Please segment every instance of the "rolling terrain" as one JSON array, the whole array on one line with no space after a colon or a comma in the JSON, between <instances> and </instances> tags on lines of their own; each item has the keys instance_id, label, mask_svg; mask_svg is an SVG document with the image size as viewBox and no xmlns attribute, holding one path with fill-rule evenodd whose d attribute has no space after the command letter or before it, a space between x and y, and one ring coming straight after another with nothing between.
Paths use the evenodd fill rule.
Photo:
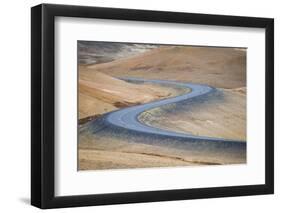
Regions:
<instances>
[{"instance_id":1,"label":"rolling terrain","mask_svg":"<svg viewBox=\"0 0 281 213\"><path fill-rule=\"evenodd\" d=\"M79 117L82 122L79 128L79 170L152 167L172 166L226 164L245 163L246 159L246 50L239 48L227 48L176 46L166 46L160 45L156 47L141 46L139 52L137 46L133 46L133 53L129 54L132 46L118 46L105 50L110 46L102 47L96 47L94 57L98 56L99 61L92 61L92 52L87 63L81 63L79 67ZM118 127L118 113L131 109L146 106L157 102L164 103L168 100L177 100L185 94L193 94L194 88L186 88L156 83L150 79L167 80L183 84L207 85L216 89L210 93L192 100L177 102L146 108L126 120L122 128ZM140 127L146 129L157 129L177 137L171 137L167 135L165 137L145 132L133 131L125 127L132 121L133 130L138 125L135 121L145 125ZM242 142L241 146L234 146L228 143L222 146L209 146L211 138L218 138L222 141ZM193 136L205 139L200 143L193 143L190 138L180 139L179 135ZM117 115L115 124L105 121L112 114ZM148 80L142 82L130 81L129 79L139 78ZM108 50L113 54L107 54Z\"/></svg>"},{"instance_id":2,"label":"rolling terrain","mask_svg":"<svg viewBox=\"0 0 281 213\"><path fill-rule=\"evenodd\" d=\"M107 112L121 108L130 106L140 104L146 103L155 100L176 95L181 92L182 89L172 88L165 88L158 85L146 84L139 85L133 84L117 79L106 74L100 73L86 68L80 67L79 74L79 120L87 117L100 115Z\"/></svg>"},{"instance_id":3,"label":"rolling terrain","mask_svg":"<svg viewBox=\"0 0 281 213\"><path fill-rule=\"evenodd\" d=\"M208 85L219 88L238 88L246 86L246 51L244 49L205 47L195 47L187 46L183 47L179 46L168 46L156 48L133 57L117 59L112 62L87 66L91 69L117 77L121 77L125 76L130 77L136 77L150 79L173 80L184 82L199 83Z\"/></svg>"}]
</instances>

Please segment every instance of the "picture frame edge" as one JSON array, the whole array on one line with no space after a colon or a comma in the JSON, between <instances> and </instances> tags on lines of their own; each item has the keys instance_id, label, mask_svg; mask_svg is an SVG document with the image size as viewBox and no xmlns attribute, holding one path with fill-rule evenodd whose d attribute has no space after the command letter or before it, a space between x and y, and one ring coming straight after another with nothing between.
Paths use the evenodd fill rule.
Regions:
<instances>
[{"instance_id":1,"label":"picture frame edge","mask_svg":"<svg viewBox=\"0 0 281 213\"><path fill-rule=\"evenodd\" d=\"M180 200L206 198L211 198L268 194L274 194L274 19L270 18L265 18L234 16L202 14L173 12L167 11L134 10L130 9L95 7L49 4L41 4L31 8L31 205L44 209L85 206L117 204L148 202L154 202L174 200ZM54 21L56 16L60 16L62 8L66 8L66 12L61 13L62 16L68 15L75 18L73 11L83 8L88 11L93 10L127 11L131 14L135 12L139 14L144 13L170 14L168 17L163 19L159 18L160 22L178 23L166 19L178 15L182 16L187 15L189 19L183 19L185 24L190 18L195 19L199 17L213 17L212 21L222 18L226 18L226 22L214 22L210 25L226 26L230 26L231 21L237 19L233 26L265 28L266 32L266 95L266 142L265 184L258 185L238 186L230 186L210 188L171 190L136 192L107 194L79 195L56 197L54 191L55 184L54 179L55 175L54 166L54 134L55 130L54 121L54 40ZM138 15L133 18L128 20L137 21ZM121 16L120 20L127 20L125 16ZM74 13L80 17L82 12ZM155 193L159 196L155 199L153 198ZM156 22L153 15L152 22ZM208 25L208 21L201 24ZM193 23L192 20L190 24L199 24L201 23ZM115 16L122 13L116 12ZM129 200L127 196L131 196Z\"/></svg>"}]
</instances>

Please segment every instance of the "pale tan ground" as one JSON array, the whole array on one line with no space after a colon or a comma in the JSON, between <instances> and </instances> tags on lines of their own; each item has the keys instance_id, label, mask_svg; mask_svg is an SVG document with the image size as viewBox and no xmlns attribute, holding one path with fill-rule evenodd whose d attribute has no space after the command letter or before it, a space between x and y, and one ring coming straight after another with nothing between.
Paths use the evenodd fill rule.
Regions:
<instances>
[{"instance_id":1,"label":"pale tan ground","mask_svg":"<svg viewBox=\"0 0 281 213\"><path fill-rule=\"evenodd\" d=\"M180 91L177 89L169 88L165 88L161 86L157 85L148 84L138 85L126 82L112 77L108 75L91 70L84 67L79 67L79 119L90 116L101 114L120 108L133 105L141 104L153 101L158 99L170 97L176 95L178 95Z\"/></svg>"},{"instance_id":2,"label":"pale tan ground","mask_svg":"<svg viewBox=\"0 0 281 213\"><path fill-rule=\"evenodd\" d=\"M116 60L108 63L93 65L89 66L91 69L108 74L112 76L130 76L153 79L161 79L174 80L188 82L201 83L221 88L231 88L246 87L246 53L245 49L230 48L194 47L188 46L184 47L176 46L171 46L169 47L161 47L130 58Z\"/></svg>"},{"instance_id":3,"label":"pale tan ground","mask_svg":"<svg viewBox=\"0 0 281 213\"><path fill-rule=\"evenodd\" d=\"M197 153L190 152L187 150L181 150L169 147L160 146L129 142L129 140L109 137L100 137L93 135L95 136L85 137L79 142L79 160L78 169L81 170L106 169L127 168L163 167L178 166L217 165L231 163L244 163L246 159L238 159L227 155L207 154L203 152Z\"/></svg>"},{"instance_id":4,"label":"pale tan ground","mask_svg":"<svg viewBox=\"0 0 281 213\"><path fill-rule=\"evenodd\" d=\"M221 89L224 95L224 99L223 103L217 102L205 103L189 110L177 112L176 110L170 113L166 113L160 108L156 108L142 113L139 117L140 120L148 125L178 132L189 133L196 135L231 139L242 140L246 141L246 88L240 88L238 89Z\"/></svg>"},{"instance_id":5,"label":"pale tan ground","mask_svg":"<svg viewBox=\"0 0 281 213\"><path fill-rule=\"evenodd\" d=\"M121 140L116 138L92 136L81 139L79 146L79 170L107 169L122 168L168 167L169 166L192 166L216 164L241 163L245 163L245 159L237 159L221 155L213 155L202 153L191 153L187 151L170 148L166 148L161 146L133 143L128 143L129 141L125 139ZM245 109L246 105L245 88L223 90L225 97L225 103L218 105L214 103L200 107L190 111L182 112L178 115L168 113L161 116L153 116L156 112L151 111L142 115L140 120L145 120L146 124L174 131L191 133L197 135L212 136L240 140L246 140L246 130Z\"/></svg>"},{"instance_id":6,"label":"pale tan ground","mask_svg":"<svg viewBox=\"0 0 281 213\"><path fill-rule=\"evenodd\" d=\"M79 149L79 170L84 170L105 169L109 169L120 168L118 169L127 168L134 168L157 167L180 166L194 165L194 164L175 158L163 155L163 156L159 155L159 156L152 154L152 155L145 153L134 153L120 152L115 150L113 151L101 150Z\"/></svg>"},{"instance_id":7,"label":"pale tan ground","mask_svg":"<svg viewBox=\"0 0 281 213\"><path fill-rule=\"evenodd\" d=\"M179 90L165 88L153 85L135 85L124 82L111 77L120 77L127 76L151 79L163 79L206 84L212 86L223 89L225 96L225 102L219 105L213 104L206 107L199 107L194 110L178 115L168 114L163 117L150 117L146 122L168 129L184 132L190 132L194 134L245 140L246 136L246 55L245 49L224 48L163 47L129 58L116 60L108 63L79 67L79 118L105 113L126 105L143 103L153 100L168 97L179 94ZM93 136L80 138L79 147L79 170L96 169L131 168L194 165L240 163L245 163L246 158L234 159L222 155L218 156L206 155L206 153L191 153L181 150L137 143L130 143L114 138L108 138Z\"/></svg>"}]
</instances>

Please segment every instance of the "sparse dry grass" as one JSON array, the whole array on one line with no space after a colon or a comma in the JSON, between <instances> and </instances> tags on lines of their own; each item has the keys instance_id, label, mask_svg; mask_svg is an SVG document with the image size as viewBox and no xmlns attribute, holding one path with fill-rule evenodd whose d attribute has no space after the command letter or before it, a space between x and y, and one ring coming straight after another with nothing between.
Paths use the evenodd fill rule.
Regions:
<instances>
[{"instance_id":1,"label":"sparse dry grass","mask_svg":"<svg viewBox=\"0 0 281 213\"><path fill-rule=\"evenodd\" d=\"M98 134L95 134L90 136L84 135L80 137L78 163L79 170L104 169L136 168L156 167L187 166L209 165L234 164L245 163L246 158L242 155L240 155L225 153L210 152L207 150L194 151L169 147L133 142L130 138L122 137L124 138L119 138L108 136L102 136Z\"/></svg>"},{"instance_id":2,"label":"sparse dry grass","mask_svg":"<svg viewBox=\"0 0 281 213\"><path fill-rule=\"evenodd\" d=\"M206 84L216 87L223 88L231 88L246 87L246 53L244 49L229 48L199 47L185 46L187 47L175 46L169 46L165 47L161 47L130 58L116 60L108 63L92 65L87 68L114 76L129 76L153 79L160 79L173 80Z\"/></svg>"},{"instance_id":3,"label":"sparse dry grass","mask_svg":"<svg viewBox=\"0 0 281 213\"><path fill-rule=\"evenodd\" d=\"M223 100L207 102L203 104L199 104L194 107L186 107L186 110L170 110L168 114L162 108L156 108L145 112L140 115L139 119L148 125L168 130L196 135L204 136L225 138L227 139L246 140L246 92L245 88L240 88L238 89L222 89L219 91L223 92Z\"/></svg>"},{"instance_id":4,"label":"sparse dry grass","mask_svg":"<svg viewBox=\"0 0 281 213\"><path fill-rule=\"evenodd\" d=\"M137 85L123 81L105 74L90 70L82 66L79 71L79 117L80 119L91 116L102 114L116 109L145 103L153 101L158 99L170 97L179 94L179 90L172 88L166 88L158 85L146 84L141 84Z\"/></svg>"},{"instance_id":5,"label":"sparse dry grass","mask_svg":"<svg viewBox=\"0 0 281 213\"><path fill-rule=\"evenodd\" d=\"M246 50L231 48L216 48L167 46L158 48L129 58L125 58L106 63L79 67L79 118L101 114L120 108L180 94L182 92L173 88L167 88L155 85L135 85L113 78L127 76L151 79L160 79L207 84L221 89L225 96L224 101L218 104L212 103L197 107L183 113L168 113L161 117L153 117L153 112L150 118L144 121L150 124L166 129L182 132L188 132L192 134L246 140ZM245 163L245 156L216 155L204 152L199 153L159 146L131 142L128 138L120 139L109 137L101 137L97 135L80 137L79 148L79 170L126 168L181 166L239 163Z\"/></svg>"}]
</instances>

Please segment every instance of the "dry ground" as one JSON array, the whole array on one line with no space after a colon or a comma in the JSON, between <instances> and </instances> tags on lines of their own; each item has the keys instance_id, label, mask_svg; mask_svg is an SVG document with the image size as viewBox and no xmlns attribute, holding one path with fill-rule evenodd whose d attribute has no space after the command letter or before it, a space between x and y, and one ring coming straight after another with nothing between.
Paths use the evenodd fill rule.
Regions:
<instances>
[{"instance_id":1,"label":"dry ground","mask_svg":"<svg viewBox=\"0 0 281 213\"><path fill-rule=\"evenodd\" d=\"M212 86L220 88L237 88L246 86L246 53L245 49L204 47L193 47L169 46L167 47L161 47L130 58L124 58L107 63L88 66L93 70L105 73L114 76L131 76L144 78L173 80L206 84Z\"/></svg>"},{"instance_id":2,"label":"dry ground","mask_svg":"<svg viewBox=\"0 0 281 213\"><path fill-rule=\"evenodd\" d=\"M108 136L102 136L96 135L88 137L84 135L79 144L79 156L78 169L81 170L109 169L134 168L159 167L182 166L214 165L228 164L230 163L234 164L245 163L245 158L240 158L236 156L232 156L225 154L218 155L214 153L206 153L205 151L195 152L197 153L191 151L162 146L137 143L132 142L129 138L115 138Z\"/></svg>"},{"instance_id":3,"label":"dry ground","mask_svg":"<svg viewBox=\"0 0 281 213\"><path fill-rule=\"evenodd\" d=\"M181 92L183 92L178 89L170 88L166 88L161 86L149 84L138 84L138 85L126 82L102 73L81 66L79 69L79 119L82 119L86 117L98 115L120 108L150 102L158 99L165 98L177 95Z\"/></svg>"},{"instance_id":4,"label":"dry ground","mask_svg":"<svg viewBox=\"0 0 281 213\"><path fill-rule=\"evenodd\" d=\"M238 89L219 89L223 94L223 101L212 101L203 104L199 104L195 107L189 108L187 106L186 110L179 110L181 111L174 110L167 113L161 108L156 108L142 113L139 117L140 120L148 125L178 132L189 133L195 135L214 137L229 139L241 140L246 141L246 88L240 88Z\"/></svg>"},{"instance_id":5,"label":"dry ground","mask_svg":"<svg viewBox=\"0 0 281 213\"><path fill-rule=\"evenodd\" d=\"M122 107L149 102L149 101L177 95L184 91L153 85L135 85L113 78L127 76L151 79L163 79L206 84L220 89L225 97L223 103L217 104L213 103L198 107L181 114L173 113L160 117L152 116L144 121L148 124L175 131L192 133L196 135L201 135L246 140L246 49L224 48L183 47L177 46L167 46L158 48L132 57L119 59L106 63L79 67L79 117L83 118L108 112ZM129 141L93 135L89 138L80 137L79 148L79 169L83 170L92 169L102 169L148 167L196 165L201 164L214 164L245 163L245 158L239 159L230 159L226 156L208 156L203 153L189 153L162 147L143 144L130 143Z\"/></svg>"}]
</instances>

